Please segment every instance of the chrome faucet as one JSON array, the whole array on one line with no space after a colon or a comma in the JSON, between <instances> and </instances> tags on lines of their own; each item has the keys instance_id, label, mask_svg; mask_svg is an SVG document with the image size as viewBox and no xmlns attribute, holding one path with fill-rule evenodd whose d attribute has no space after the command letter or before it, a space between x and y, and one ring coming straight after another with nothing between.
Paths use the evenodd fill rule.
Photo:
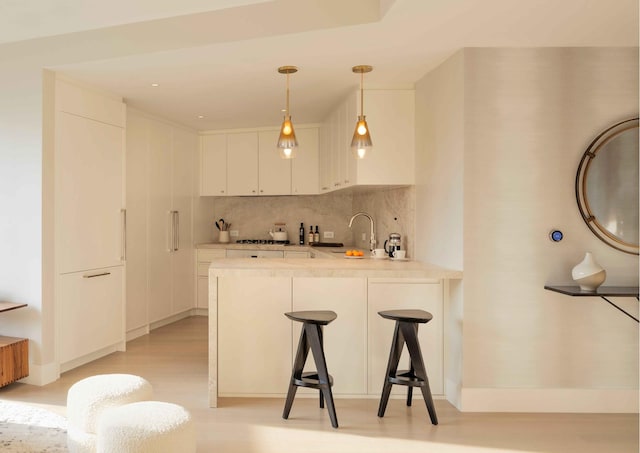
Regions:
<instances>
[{"instance_id":1,"label":"chrome faucet","mask_svg":"<svg viewBox=\"0 0 640 453\"><path fill-rule=\"evenodd\" d=\"M364 212L358 212L352 216L349 222L349 227L350 229L355 218L359 216L363 216L369 219L371 228L370 231L370 251L372 251L376 248L375 229L374 221L372 217L368 214Z\"/></svg>"}]
</instances>

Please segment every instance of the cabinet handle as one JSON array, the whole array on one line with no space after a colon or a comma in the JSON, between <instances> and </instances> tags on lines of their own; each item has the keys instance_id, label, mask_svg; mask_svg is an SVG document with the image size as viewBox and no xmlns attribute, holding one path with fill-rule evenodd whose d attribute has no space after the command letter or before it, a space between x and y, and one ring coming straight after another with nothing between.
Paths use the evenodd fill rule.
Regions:
<instances>
[{"instance_id":1,"label":"cabinet handle","mask_svg":"<svg viewBox=\"0 0 640 453\"><path fill-rule=\"evenodd\" d=\"M175 248L174 246L174 251L178 251L179 249L179 211L174 211L174 242Z\"/></svg>"},{"instance_id":2,"label":"cabinet handle","mask_svg":"<svg viewBox=\"0 0 640 453\"><path fill-rule=\"evenodd\" d=\"M127 213L126 209L121 209L122 234L121 243L121 261L126 261L126 244L127 222Z\"/></svg>"},{"instance_id":3,"label":"cabinet handle","mask_svg":"<svg viewBox=\"0 0 640 453\"><path fill-rule=\"evenodd\" d=\"M226 192L223 190L222 190L219 192L223 194Z\"/></svg>"},{"instance_id":4,"label":"cabinet handle","mask_svg":"<svg viewBox=\"0 0 640 453\"><path fill-rule=\"evenodd\" d=\"M167 211L168 216L167 221L168 222L167 229L167 239L166 237L167 243L167 251L172 253L173 249L173 211Z\"/></svg>"},{"instance_id":5,"label":"cabinet handle","mask_svg":"<svg viewBox=\"0 0 640 453\"><path fill-rule=\"evenodd\" d=\"M262 189L261 188L260 193L263 193L265 191Z\"/></svg>"},{"instance_id":6,"label":"cabinet handle","mask_svg":"<svg viewBox=\"0 0 640 453\"><path fill-rule=\"evenodd\" d=\"M96 274L91 274L83 275L83 278L94 278L96 277L107 276L111 274L110 272L104 272Z\"/></svg>"}]
</instances>

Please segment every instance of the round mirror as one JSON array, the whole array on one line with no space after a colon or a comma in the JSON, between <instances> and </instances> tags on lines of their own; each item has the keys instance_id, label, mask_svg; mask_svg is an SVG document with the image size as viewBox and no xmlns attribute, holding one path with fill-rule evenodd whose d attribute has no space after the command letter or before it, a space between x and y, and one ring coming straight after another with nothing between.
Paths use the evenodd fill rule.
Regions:
<instances>
[{"instance_id":1,"label":"round mirror","mask_svg":"<svg viewBox=\"0 0 640 453\"><path fill-rule=\"evenodd\" d=\"M638 117L615 124L603 132L590 144L579 163L575 186L577 200L581 215L588 226L597 237L609 245L626 253L639 254L639 171L639 126Z\"/></svg>"}]
</instances>

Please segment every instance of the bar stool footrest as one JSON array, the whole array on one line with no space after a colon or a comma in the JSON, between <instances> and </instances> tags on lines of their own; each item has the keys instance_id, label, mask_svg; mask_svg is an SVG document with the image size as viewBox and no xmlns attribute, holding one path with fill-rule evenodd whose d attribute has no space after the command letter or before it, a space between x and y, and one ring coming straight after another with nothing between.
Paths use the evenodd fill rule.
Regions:
<instances>
[{"instance_id":1,"label":"bar stool footrest","mask_svg":"<svg viewBox=\"0 0 640 453\"><path fill-rule=\"evenodd\" d=\"M422 387L425 385L425 381L421 378L417 377L409 370L402 370L396 372L395 376L388 376L387 378L388 382L398 385L402 385L414 387Z\"/></svg>"},{"instance_id":2,"label":"bar stool footrest","mask_svg":"<svg viewBox=\"0 0 640 453\"><path fill-rule=\"evenodd\" d=\"M301 387L305 387L309 388L320 389L321 387L318 374L315 370L314 372L306 372L302 373L301 378L294 378L294 385ZM333 387L333 377L329 374L329 385Z\"/></svg>"}]
</instances>

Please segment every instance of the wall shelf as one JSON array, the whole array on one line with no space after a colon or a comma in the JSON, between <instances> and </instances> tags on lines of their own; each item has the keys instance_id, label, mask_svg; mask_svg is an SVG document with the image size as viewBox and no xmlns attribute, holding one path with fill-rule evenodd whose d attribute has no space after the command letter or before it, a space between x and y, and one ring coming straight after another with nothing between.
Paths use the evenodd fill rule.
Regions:
<instances>
[{"instance_id":1,"label":"wall shelf","mask_svg":"<svg viewBox=\"0 0 640 453\"><path fill-rule=\"evenodd\" d=\"M601 298L637 322L640 322L640 320L609 300L608 297L635 297L638 301L639 297L639 286L608 286L600 287L594 291L588 291L580 289L580 287L576 285L559 286L555 285L545 285L544 289L575 297L599 297Z\"/></svg>"}]
</instances>

